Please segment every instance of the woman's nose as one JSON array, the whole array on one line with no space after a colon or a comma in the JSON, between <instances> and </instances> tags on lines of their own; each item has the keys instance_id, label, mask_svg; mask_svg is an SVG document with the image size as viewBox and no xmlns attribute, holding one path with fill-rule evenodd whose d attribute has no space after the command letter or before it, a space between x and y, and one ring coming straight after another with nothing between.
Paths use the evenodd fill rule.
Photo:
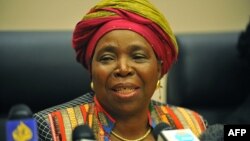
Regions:
<instances>
[{"instance_id":1,"label":"woman's nose","mask_svg":"<svg viewBox=\"0 0 250 141\"><path fill-rule=\"evenodd\" d=\"M134 71L132 67L130 62L126 59L119 59L121 60L117 61L117 66L114 72L114 76L117 77L123 77L132 76L134 73Z\"/></svg>"}]
</instances>

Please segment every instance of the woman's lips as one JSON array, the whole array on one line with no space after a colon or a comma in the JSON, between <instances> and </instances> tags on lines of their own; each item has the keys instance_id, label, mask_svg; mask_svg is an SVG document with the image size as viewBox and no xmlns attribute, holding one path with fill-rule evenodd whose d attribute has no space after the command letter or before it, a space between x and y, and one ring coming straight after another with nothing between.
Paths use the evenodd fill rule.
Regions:
<instances>
[{"instance_id":1,"label":"woman's lips","mask_svg":"<svg viewBox=\"0 0 250 141\"><path fill-rule=\"evenodd\" d=\"M118 97L124 99L128 99L133 97L139 94L138 90L139 88L139 87L133 84L129 83L120 83L115 85L111 88L113 93L114 94Z\"/></svg>"}]
</instances>

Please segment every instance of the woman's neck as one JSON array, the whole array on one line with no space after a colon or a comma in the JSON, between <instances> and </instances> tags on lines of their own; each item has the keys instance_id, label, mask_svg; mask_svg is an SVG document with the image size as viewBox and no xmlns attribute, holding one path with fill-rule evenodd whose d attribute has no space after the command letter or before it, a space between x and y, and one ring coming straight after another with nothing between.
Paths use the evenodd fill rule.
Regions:
<instances>
[{"instance_id":1,"label":"woman's neck","mask_svg":"<svg viewBox=\"0 0 250 141\"><path fill-rule=\"evenodd\" d=\"M116 120L115 125L113 129L113 133L114 132L123 137L128 137L132 139L138 138L142 136L151 128L149 120L150 120L149 116L148 111L144 111L143 113L137 114L133 116L126 116L128 117L121 116L123 117L116 116L115 119Z\"/></svg>"},{"instance_id":2,"label":"woman's neck","mask_svg":"<svg viewBox=\"0 0 250 141\"><path fill-rule=\"evenodd\" d=\"M128 113L121 112L117 113L113 113L112 110L108 110L108 108L102 107L98 100L95 98L94 100L97 107L103 112L108 116L111 121L115 123L114 126L112 130L112 132L114 132L122 137L124 137L130 139L136 139L141 137L144 136L151 127L151 120L150 113L148 108L143 108L137 111L138 112Z\"/></svg>"}]
</instances>

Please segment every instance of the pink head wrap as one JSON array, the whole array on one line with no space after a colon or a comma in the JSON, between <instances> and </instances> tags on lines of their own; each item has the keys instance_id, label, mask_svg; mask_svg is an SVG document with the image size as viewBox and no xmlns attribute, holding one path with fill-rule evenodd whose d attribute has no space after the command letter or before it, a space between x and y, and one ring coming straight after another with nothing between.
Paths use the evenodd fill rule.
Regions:
<instances>
[{"instance_id":1,"label":"pink head wrap","mask_svg":"<svg viewBox=\"0 0 250 141\"><path fill-rule=\"evenodd\" d=\"M111 11L117 14L117 16L104 17L100 18L90 19L80 21L76 26L75 30L73 34L73 46L76 51L77 55L77 59L80 63L84 65L85 68L89 69L96 45L99 39L106 33L113 30L119 29L130 30L135 32L139 34L145 38L149 43L153 49L158 59L162 61L162 76L167 73L167 72L174 60L176 60L177 55L177 51L173 43L168 35L155 23L148 19L131 12L125 11L127 10L117 9L105 8L104 10Z\"/></svg>"}]
</instances>

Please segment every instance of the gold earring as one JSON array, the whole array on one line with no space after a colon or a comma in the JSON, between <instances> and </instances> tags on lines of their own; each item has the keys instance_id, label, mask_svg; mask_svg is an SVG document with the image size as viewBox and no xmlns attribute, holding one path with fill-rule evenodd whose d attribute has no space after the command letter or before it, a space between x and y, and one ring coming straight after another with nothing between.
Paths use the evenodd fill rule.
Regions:
<instances>
[{"instance_id":1,"label":"gold earring","mask_svg":"<svg viewBox=\"0 0 250 141\"><path fill-rule=\"evenodd\" d=\"M159 99L161 102L162 97L161 90L162 86L160 80L158 80L157 83L156 89L157 88L159 92Z\"/></svg>"},{"instance_id":2,"label":"gold earring","mask_svg":"<svg viewBox=\"0 0 250 141\"><path fill-rule=\"evenodd\" d=\"M93 91L94 89L94 85L92 81L91 80L90 86Z\"/></svg>"},{"instance_id":3,"label":"gold earring","mask_svg":"<svg viewBox=\"0 0 250 141\"><path fill-rule=\"evenodd\" d=\"M157 87L156 85L157 89L162 88L162 86L160 80L157 81Z\"/></svg>"}]
</instances>

